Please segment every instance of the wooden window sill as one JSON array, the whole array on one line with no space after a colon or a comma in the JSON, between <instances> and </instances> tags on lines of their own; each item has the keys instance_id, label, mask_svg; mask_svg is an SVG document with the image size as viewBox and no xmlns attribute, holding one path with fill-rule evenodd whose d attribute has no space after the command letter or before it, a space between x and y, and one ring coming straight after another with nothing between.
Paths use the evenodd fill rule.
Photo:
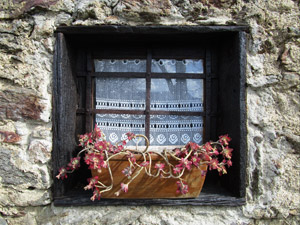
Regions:
<instances>
[{"instance_id":1,"label":"wooden window sill","mask_svg":"<svg viewBox=\"0 0 300 225\"><path fill-rule=\"evenodd\" d=\"M87 191L79 190L74 190L69 192L66 196L59 198L55 198L54 203L55 206L98 206L121 205L140 206L144 205L148 205L175 206L181 205L204 206L240 206L245 204L246 202L245 198L233 197L230 193L225 190L221 188L215 188L210 185L204 185L203 189L201 193L197 198L183 199L177 198L179 199L104 199L92 201L90 199L92 193Z\"/></svg>"}]
</instances>

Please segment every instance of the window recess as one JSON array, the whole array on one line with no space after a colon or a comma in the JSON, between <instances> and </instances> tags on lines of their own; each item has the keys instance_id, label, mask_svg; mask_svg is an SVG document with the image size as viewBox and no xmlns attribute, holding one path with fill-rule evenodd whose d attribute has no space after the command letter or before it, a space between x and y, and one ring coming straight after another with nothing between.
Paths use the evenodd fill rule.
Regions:
<instances>
[{"instance_id":1,"label":"window recess","mask_svg":"<svg viewBox=\"0 0 300 225\"><path fill-rule=\"evenodd\" d=\"M216 139L219 135L228 133L233 139L232 145L234 149L233 166L227 175L220 178L217 174L209 173L199 198L194 199L110 200L105 198L98 202L89 201L90 193L81 191L90 175L89 170L83 166L74 176L70 175L67 183L55 179L53 188L55 205L116 205L120 204L133 205L157 204L165 205L240 205L245 203L245 163L246 149L245 104L245 27L133 27L103 26L101 27L59 27L56 33L56 44L54 60L53 101L53 171L54 178L60 167L79 151L76 143L77 135L90 131L96 123L102 128L111 142L119 141L127 131L146 134L154 146L183 145L190 140L200 144L206 141Z\"/></svg>"}]
</instances>

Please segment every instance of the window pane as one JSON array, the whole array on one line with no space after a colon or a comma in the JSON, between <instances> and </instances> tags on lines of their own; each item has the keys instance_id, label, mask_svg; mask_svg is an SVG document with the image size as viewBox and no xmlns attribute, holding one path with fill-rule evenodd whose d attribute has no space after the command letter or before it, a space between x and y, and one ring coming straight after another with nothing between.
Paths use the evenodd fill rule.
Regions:
<instances>
[{"instance_id":1,"label":"window pane","mask_svg":"<svg viewBox=\"0 0 300 225\"><path fill-rule=\"evenodd\" d=\"M203 79L151 79L151 110L179 111L203 111Z\"/></svg>"},{"instance_id":2,"label":"window pane","mask_svg":"<svg viewBox=\"0 0 300 225\"><path fill-rule=\"evenodd\" d=\"M184 145L191 141L198 144L202 144L203 128L203 118L198 116L188 116L166 115L151 115L150 124L150 145Z\"/></svg>"},{"instance_id":3,"label":"window pane","mask_svg":"<svg viewBox=\"0 0 300 225\"><path fill-rule=\"evenodd\" d=\"M143 115L139 115L117 114L96 114L96 123L105 134L106 135L106 139L114 144L126 139L126 133L128 132L132 132L136 134L145 134L145 116ZM135 145L135 140L128 142L127 146L128 145ZM139 144L146 145L144 144L146 143L142 142Z\"/></svg>"},{"instance_id":4,"label":"window pane","mask_svg":"<svg viewBox=\"0 0 300 225\"><path fill-rule=\"evenodd\" d=\"M146 83L144 78L117 78L97 77L96 80L96 109L118 109L123 110L121 109L128 110L128 109L135 110L145 110L146 87Z\"/></svg>"},{"instance_id":5,"label":"window pane","mask_svg":"<svg viewBox=\"0 0 300 225\"><path fill-rule=\"evenodd\" d=\"M151 71L154 73L203 73L203 60L197 59L198 60L192 59L177 60L171 59L160 59L156 60L152 60L151 67Z\"/></svg>"},{"instance_id":6,"label":"window pane","mask_svg":"<svg viewBox=\"0 0 300 225\"><path fill-rule=\"evenodd\" d=\"M146 60L138 59L122 59L118 60L114 59L103 59L101 60L96 60L94 61L95 65L95 72L146 72Z\"/></svg>"}]
</instances>

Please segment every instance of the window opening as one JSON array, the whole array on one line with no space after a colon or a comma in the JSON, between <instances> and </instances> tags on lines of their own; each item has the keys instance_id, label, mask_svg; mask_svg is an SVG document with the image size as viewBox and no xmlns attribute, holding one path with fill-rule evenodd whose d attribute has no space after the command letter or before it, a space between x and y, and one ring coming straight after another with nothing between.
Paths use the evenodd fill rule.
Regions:
<instances>
[{"instance_id":1,"label":"window opening","mask_svg":"<svg viewBox=\"0 0 300 225\"><path fill-rule=\"evenodd\" d=\"M222 177L209 175L206 179L205 184L200 196L195 199L179 199L115 200L107 199L93 204L106 205L150 205L154 204L165 205L241 205L245 203L245 179L247 147L246 135L245 71L246 65L246 28L233 26L219 27L175 27L138 27L100 26L98 27L60 27L56 32L57 39L54 54L53 99L53 178L57 175L57 171L64 165L80 150L76 142L78 135L91 131L98 115L110 114L114 116L142 116L145 132L149 137L153 129L162 129L167 125L153 122L153 116L167 117L172 116L190 116L202 118L202 135L203 142L209 140L215 140L218 135L228 133L233 139L231 144L234 149L233 165L227 176ZM97 108L96 101L96 83L98 79L123 79L127 78L145 80L145 105L140 109ZM176 105L168 103L166 111L154 106L154 98L150 88L161 79L168 79L173 84L181 79L186 80L195 80L203 86L203 92L202 111L200 105L194 105L198 110L175 111ZM53 194L55 205L91 205L90 193L81 190L90 176L90 171L82 166L75 176L70 176L66 183L54 179ZM127 72L113 71L97 69L95 65L97 60L104 62L114 59L113 63L126 63L130 65L143 64L143 69ZM182 68L177 70L173 63L183 66L182 64L202 65L202 70L191 69L186 73ZM167 71L162 69L164 64L174 65ZM170 135L165 141L175 141L175 137ZM168 128L174 128L175 124L167 124ZM120 49L125 49L124 54L120 56ZM195 122L195 127L201 125ZM98 43L107 43L104 46Z\"/></svg>"}]
</instances>

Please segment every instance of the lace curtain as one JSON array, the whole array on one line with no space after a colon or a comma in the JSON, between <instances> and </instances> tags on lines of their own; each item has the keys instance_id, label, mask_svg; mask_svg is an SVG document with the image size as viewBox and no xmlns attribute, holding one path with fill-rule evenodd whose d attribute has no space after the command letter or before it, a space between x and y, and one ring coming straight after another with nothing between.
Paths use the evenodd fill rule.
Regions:
<instances>
[{"instance_id":1,"label":"lace curtain","mask_svg":"<svg viewBox=\"0 0 300 225\"><path fill-rule=\"evenodd\" d=\"M157 78L153 75L151 81L151 99L150 106L151 110L172 111L203 111L203 80L199 79L167 79ZM143 78L128 78L98 77L96 80L96 109L116 109L145 110L146 88L146 80ZM150 145L182 145L192 141L198 143L202 143L203 123L203 118L196 116L156 115L151 115L150 120ZM138 134L145 134L145 115L113 114L96 114L96 122L105 133L107 135L107 139L114 143L125 139L125 133L129 131ZM180 61L163 59L165 60L153 60L151 67L152 73L203 73L203 66L201 60L184 60ZM134 59L136 60L95 60L95 72L146 72L146 60Z\"/></svg>"}]
</instances>

